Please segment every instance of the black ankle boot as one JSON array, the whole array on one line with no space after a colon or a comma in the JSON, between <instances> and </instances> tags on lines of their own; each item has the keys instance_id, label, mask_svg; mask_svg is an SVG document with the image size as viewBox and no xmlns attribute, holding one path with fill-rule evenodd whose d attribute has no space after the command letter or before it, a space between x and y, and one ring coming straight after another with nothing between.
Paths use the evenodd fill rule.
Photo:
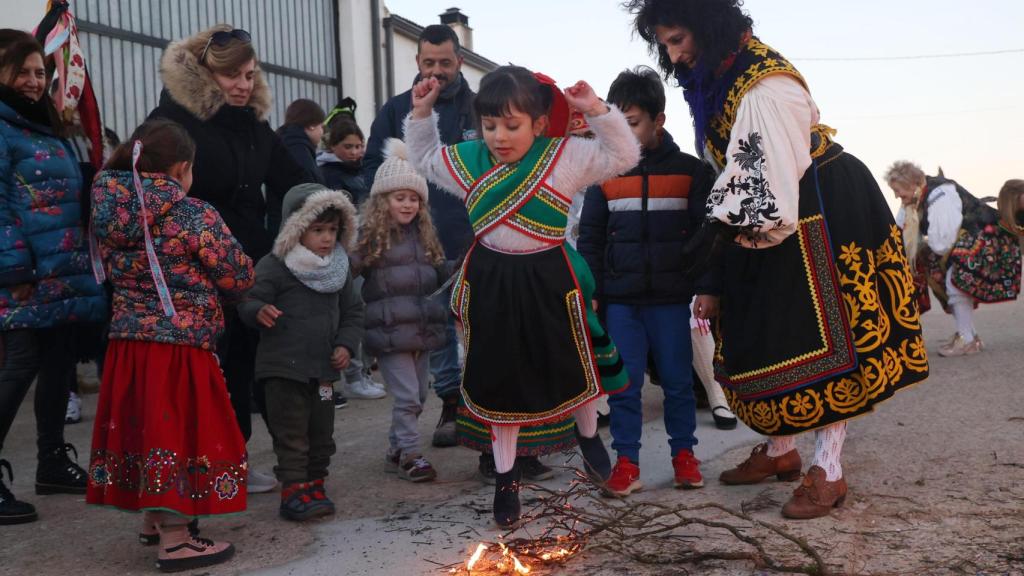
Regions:
<instances>
[{"instance_id":1,"label":"black ankle boot","mask_svg":"<svg viewBox=\"0 0 1024 576\"><path fill-rule=\"evenodd\" d=\"M87 475L85 471L67 456L67 452L73 452L78 457L77 451L72 444L67 443L62 446L44 453L40 455L37 470L35 491L39 495L64 493L71 494L85 494L87 486Z\"/></svg>"},{"instance_id":2,"label":"black ankle boot","mask_svg":"<svg viewBox=\"0 0 1024 576\"><path fill-rule=\"evenodd\" d=\"M598 434L591 438L582 437L577 426L575 433L584 462L584 469L593 481L604 484L611 475L611 463L610 458L601 438Z\"/></svg>"},{"instance_id":3,"label":"black ankle boot","mask_svg":"<svg viewBox=\"0 0 1024 576\"><path fill-rule=\"evenodd\" d=\"M510 528L516 525L521 518L521 508L519 496L521 473L518 466L514 466L512 471L504 473L497 473L495 479L495 490L493 506L494 521L502 528Z\"/></svg>"},{"instance_id":4,"label":"black ankle boot","mask_svg":"<svg viewBox=\"0 0 1024 576\"><path fill-rule=\"evenodd\" d=\"M35 509L31 504L17 500L11 492L3 482L3 470L6 469L9 478L13 483L13 475L11 467L8 461L4 460L0 460L0 525L11 525L31 522L37 520L38 516Z\"/></svg>"}]
</instances>

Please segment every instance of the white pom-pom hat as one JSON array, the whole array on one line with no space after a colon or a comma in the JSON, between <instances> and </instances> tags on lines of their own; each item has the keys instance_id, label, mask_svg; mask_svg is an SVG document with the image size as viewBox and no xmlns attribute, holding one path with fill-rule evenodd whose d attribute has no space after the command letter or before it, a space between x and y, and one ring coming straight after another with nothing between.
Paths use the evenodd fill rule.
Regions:
<instances>
[{"instance_id":1,"label":"white pom-pom hat","mask_svg":"<svg viewBox=\"0 0 1024 576\"><path fill-rule=\"evenodd\" d=\"M428 202L428 189L426 180L419 174L408 160L406 145L401 139L391 138L385 142L384 153L385 159L377 171L371 190L371 195L385 194L399 190L412 190L418 193L423 203Z\"/></svg>"}]
</instances>

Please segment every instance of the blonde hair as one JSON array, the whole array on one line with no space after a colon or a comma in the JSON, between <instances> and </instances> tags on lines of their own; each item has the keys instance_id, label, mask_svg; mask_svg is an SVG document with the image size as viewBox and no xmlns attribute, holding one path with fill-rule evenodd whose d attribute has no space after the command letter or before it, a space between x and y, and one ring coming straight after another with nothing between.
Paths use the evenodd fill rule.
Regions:
<instances>
[{"instance_id":1,"label":"blonde hair","mask_svg":"<svg viewBox=\"0 0 1024 576\"><path fill-rule=\"evenodd\" d=\"M373 267L391 247L393 242L400 239L402 231L399 224L390 216L388 199L397 190L386 193L373 194L361 205L360 214L359 237L355 252L360 256L365 267ZM445 257L443 249L437 236L427 204L420 199L418 214L413 223L418 231L420 241L431 264L436 266L444 263Z\"/></svg>"},{"instance_id":2,"label":"blonde hair","mask_svg":"<svg viewBox=\"0 0 1024 576\"><path fill-rule=\"evenodd\" d=\"M184 48L193 54L198 61L209 44L205 57L200 63L213 72L228 75L233 73L243 65L250 61L254 60L258 63L256 52L251 42L245 42L233 37L226 45L220 46L210 41L215 32L230 32L235 29L229 24L218 24L196 34L184 41Z\"/></svg>"},{"instance_id":3,"label":"blonde hair","mask_svg":"<svg viewBox=\"0 0 1024 576\"><path fill-rule=\"evenodd\" d=\"M1018 214L1021 213L1021 197L1024 196L1024 180L1017 179L1013 179L1006 182L1001 189L999 193L997 206L1002 220L1003 227L1018 236L1021 241L1022 247L1024 247L1024 221L1018 221Z\"/></svg>"},{"instance_id":4,"label":"blonde hair","mask_svg":"<svg viewBox=\"0 0 1024 576\"><path fill-rule=\"evenodd\" d=\"M901 160L893 163L887 170L884 176L885 181L890 185L897 183L909 186L920 186L925 180L925 174L921 168L916 164L908 161Z\"/></svg>"}]
</instances>

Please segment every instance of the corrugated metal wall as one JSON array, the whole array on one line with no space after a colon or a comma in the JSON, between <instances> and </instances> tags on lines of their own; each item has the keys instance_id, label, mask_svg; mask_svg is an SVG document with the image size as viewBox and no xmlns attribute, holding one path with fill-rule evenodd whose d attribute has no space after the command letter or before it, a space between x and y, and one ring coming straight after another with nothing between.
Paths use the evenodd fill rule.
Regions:
<instances>
[{"instance_id":1,"label":"corrugated metal wall","mask_svg":"<svg viewBox=\"0 0 1024 576\"><path fill-rule=\"evenodd\" d=\"M81 39L105 123L124 139L158 103L160 91L159 60L167 43L193 34L217 23L225 23L249 31L274 97L274 107L270 117L271 126L276 128L283 118L286 106L296 98L312 98L327 110L338 100L339 89L336 0L77 0L71 4L79 23Z\"/></svg>"}]
</instances>

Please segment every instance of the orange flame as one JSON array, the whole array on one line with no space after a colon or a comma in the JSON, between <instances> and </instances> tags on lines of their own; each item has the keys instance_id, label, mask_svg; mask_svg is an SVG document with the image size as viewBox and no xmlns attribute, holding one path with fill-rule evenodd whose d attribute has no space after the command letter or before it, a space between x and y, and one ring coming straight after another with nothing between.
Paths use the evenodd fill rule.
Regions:
<instances>
[{"instance_id":1,"label":"orange flame","mask_svg":"<svg viewBox=\"0 0 1024 576\"><path fill-rule=\"evenodd\" d=\"M479 561L482 556L484 552L488 550L488 546L482 543L479 543L475 551L470 558L467 563L467 571L472 570Z\"/></svg>"}]
</instances>

